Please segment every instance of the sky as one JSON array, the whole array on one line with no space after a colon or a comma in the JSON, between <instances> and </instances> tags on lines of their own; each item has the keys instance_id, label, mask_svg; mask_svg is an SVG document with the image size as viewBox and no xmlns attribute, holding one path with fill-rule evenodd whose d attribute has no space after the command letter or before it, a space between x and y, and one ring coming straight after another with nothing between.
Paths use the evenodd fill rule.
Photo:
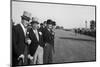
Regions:
<instances>
[{"instance_id":1,"label":"sky","mask_svg":"<svg viewBox=\"0 0 100 67\"><path fill-rule=\"evenodd\" d=\"M51 19L57 22L55 23L60 26L64 26L63 27L68 29L73 28L84 28L85 26L85 21L87 21L87 28L91 27L90 26L90 22L91 20L95 20L95 7L88 6L70 5L55 4L39 3L23 2L19 2L13 1L12 4L12 18L15 23L20 23L21 21L21 16L22 16L24 11L27 11L33 14L31 15L36 18L39 22L40 23L41 23L47 20L47 19Z\"/></svg>"}]
</instances>

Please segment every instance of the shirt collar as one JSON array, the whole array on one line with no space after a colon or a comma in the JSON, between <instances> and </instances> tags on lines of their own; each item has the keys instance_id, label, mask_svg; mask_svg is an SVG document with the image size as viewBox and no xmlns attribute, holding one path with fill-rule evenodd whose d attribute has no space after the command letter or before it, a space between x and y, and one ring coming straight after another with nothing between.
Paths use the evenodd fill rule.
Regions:
<instances>
[{"instance_id":1,"label":"shirt collar","mask_svg":"<svg viewBox=\"0 0 100 67\"><path fill-rule=\"evenodd\" d=\"M34 32L37 32L37 29L33 29Z\"/></svg>"}]
</instances>

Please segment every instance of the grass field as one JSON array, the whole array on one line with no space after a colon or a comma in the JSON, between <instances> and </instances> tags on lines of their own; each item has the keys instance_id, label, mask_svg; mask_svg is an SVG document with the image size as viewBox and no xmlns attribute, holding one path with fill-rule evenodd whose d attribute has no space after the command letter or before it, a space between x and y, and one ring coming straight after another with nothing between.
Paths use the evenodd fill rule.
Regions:
<instances>
[{"instance_id":1,"label":"grass field","mask_svg":"<svg viewBox=\"0 0 100 67\"><path fill-rule=\"evenodd\" d=\"M70 31L56 30L55 34L56 32L55 39L55 54L53 54L53 63L59 63L68 62L72 62L87 61L95 61L96 59L96 47L95 38L87 36L86 35L76 34Z\"/></svg>"}]
</instances>

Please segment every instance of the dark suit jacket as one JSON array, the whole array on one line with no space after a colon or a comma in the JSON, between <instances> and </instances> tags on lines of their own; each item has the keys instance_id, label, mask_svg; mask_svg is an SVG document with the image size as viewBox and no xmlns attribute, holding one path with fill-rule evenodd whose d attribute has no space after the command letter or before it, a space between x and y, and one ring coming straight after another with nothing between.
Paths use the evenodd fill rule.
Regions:
<instances>
[{"instance_id":1,"label":"dark suit jacket","mask_svg":"<svg viewBox=\"0 0 100 67\"><path fill-rule=\"evenodd\" d=\"M41 27L39 29L43 34L44 29L45 28Z\"/></svg>"},{"instance_id":2,"label":"dark suit jacket","mask_svg":"<svg viewBox=\"0 0 100 67\"><path fill-rule=\"evenodd\" d=\"M12 60L13 59L12 63L13 61L15 65L16 65L18 57L22 54L24 54L25 44L25 36L22 28L19 23L17 26L13 26L12 29L12 58L13 56Z\"/></svg>"},{"instance_id":3,"label":"dark suit jacket","mask_svg":"<svg viewBox=\"0 0 100 67\"><path fill-rule=\"evenodd\" d=\"M43 47L44 47L44 45L42 35L39 34L40 31L38 29L39 40L40 41L38 41L34 32L31 28L30 30L29 35L30 40L31 38L31 43L29 47L30 54L33 56L38 46L39 45Z\"/></svg>"},{"instance_id":4,"label":"dark suit jacket","mask_svg":"<svg viewBox=\"0 0 100 67\"><path fill-rule=\"evenodd\" d=\"M53 32L51 32L46 28L44 28L43 33L43 41L46 43L48 43L52 45L54 44L54 35L51 33Z\"/></svg>"}]
</instances>

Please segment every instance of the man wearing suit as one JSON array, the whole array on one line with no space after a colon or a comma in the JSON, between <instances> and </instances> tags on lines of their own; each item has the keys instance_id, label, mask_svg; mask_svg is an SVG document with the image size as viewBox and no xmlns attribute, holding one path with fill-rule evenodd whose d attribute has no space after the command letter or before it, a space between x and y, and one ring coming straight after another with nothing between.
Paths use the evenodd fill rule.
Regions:
<instances>
[{"instance_id":1,"label":"man wearing suit","mask_svg":"<svg viewBox=\"0 0 100 67\"><path fill-rule=\"evenodd\" d=\"M52 20L48 19L47 22L47 26L44 30L43 35L45 45L44 50L44 64L52 63L52 55L53 51L54 39L54 35L52 33Z\"/></svg>"},{"instance_id":2,"label":"man wearing suit","mask_svg":"<svg viewBox=\"0 0 100 67\"><path fill-rule=\"evenodd\" d=\"M43 45L44 47L43 41L42 34L38 29L38 24L40 24L36 21L33 21L31 22L32 28L30 31L29 36L32 41L32 43L31 43L29 48L30 54L30 56L33 56L33 60L32 58L33 61L33 64L43 64Z\"/></svg>"},{"instance_id":3,"label":"man wearing suit","mask_svg":"<svg viewBox=\"0 0 100 67\"><path fill-rule=\"evenodd\" d=\"M27 32L26 30L28 29L26 28L30 20L30 16L32 15L28 12L26 11L23 12L23 16L21 16L21 23L15 26L15 27L13 27L13 29L12 29L12 64L13 66L17 66L17 65L24 65L23 63L26 61L24 60L25 59L25 55L24 55L26 49L25 49L25 47L27 43L29 45L31 43L31 40L30 39L27 39L27 40L25 39L26 38L26 32ZM25 65L26 65L26 62ZM26 41L25 40L26 40ZM20 61L21 60L21 61Z\"/></svg>"}]
</instances>

